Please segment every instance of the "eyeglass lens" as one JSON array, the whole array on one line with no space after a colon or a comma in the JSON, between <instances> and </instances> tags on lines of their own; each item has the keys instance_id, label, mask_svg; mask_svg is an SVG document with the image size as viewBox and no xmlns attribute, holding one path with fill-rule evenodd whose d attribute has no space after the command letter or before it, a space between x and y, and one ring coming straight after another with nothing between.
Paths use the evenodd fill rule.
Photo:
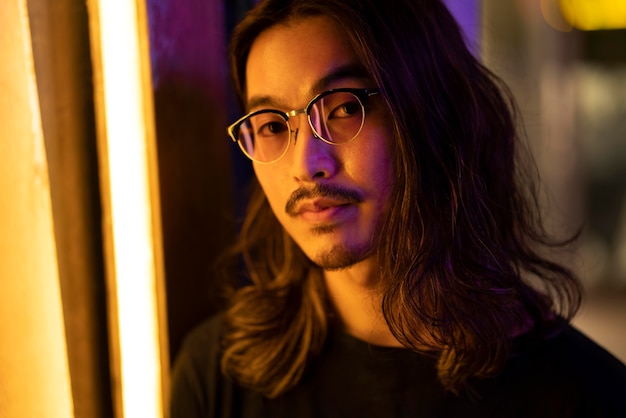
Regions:
<instances>
[{"instance_id":1,"label":"eyeglass lens","mask_svg":"<svg viewBox=\"0 0 626 418\"><path fill-rule=\"evenodd\" d=\"M351 140L358 135L362 127L364 119L364 108L357 96L349 92L334 92L321 96L309 105L307 112L309 122L315 134L327 143L343 143ZM254 160L262 162L271 162L281 157L287 150L289 143L291 130L288 122L282 113L269 110L252 115L241 123L238 134L238 140L245 153Z\"/></svg>"}]
</instances>

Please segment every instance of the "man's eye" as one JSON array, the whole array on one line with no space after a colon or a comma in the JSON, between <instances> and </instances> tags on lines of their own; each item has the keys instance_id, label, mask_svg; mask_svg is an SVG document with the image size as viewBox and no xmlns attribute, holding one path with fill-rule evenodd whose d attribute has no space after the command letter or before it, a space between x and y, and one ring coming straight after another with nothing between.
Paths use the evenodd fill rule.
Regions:
<instances>
[{"instance_id":1,"label":"man's eye","mask_svg":"<svg viewBox=\"0 0 626 418\"><path fill-rule=\"evenodd\" d=\"M257 134L261 136L274 136L283 133L287 128L285 124L281 122L269 122L264 124L259 127Z\"/></svg>"},{"instance_id":2,"label":"man's eye","mask_svg":"<svg viewBox=\"0 0 626 418\"><path fill-rule=\"evenodd\" d=\"M344 102L340 105L335 107L329 114L328 119L349 117L354 115L360 113L360 104L356 100Z\"/></svg>"}]
</instances>

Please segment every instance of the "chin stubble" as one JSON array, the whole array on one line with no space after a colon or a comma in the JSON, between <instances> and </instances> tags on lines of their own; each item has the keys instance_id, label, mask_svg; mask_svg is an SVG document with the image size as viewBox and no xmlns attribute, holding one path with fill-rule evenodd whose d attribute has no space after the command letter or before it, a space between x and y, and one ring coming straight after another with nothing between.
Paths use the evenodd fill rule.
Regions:
<instances>
[{"instance_id":1,"label":"chin stubble","mask_svg":"<svg viewBox=\"0 0 626 418\"><path fill-rule=\"evenodd\" d=\"M322 269L329 271L335 271L344 269L352 266L368 258L373 252L369 245L367 248L348 248L343 245L337 245L329 250L319 254L312 261Z\"/></svg>"}]
</instances>

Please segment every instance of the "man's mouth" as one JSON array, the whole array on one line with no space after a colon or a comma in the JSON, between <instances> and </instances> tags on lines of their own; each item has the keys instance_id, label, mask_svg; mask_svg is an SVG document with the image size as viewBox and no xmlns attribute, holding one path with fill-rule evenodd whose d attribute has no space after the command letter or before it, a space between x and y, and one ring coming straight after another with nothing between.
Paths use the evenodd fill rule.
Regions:
<instances>
[{"instance_id":1,"label":"man's mouth","mask_svg":"<svg viewBox=\"0 0 626 418\"><path fill-rule=\"evenodd\" d=\"M332 185L324 184L318 184L315 188L311 189L301 188L293 192L286 205L285 210L288 215L293 217L305 214L317 214L321 215L323 212L338 211L349 206L361 204L363 199L360 193L354 190Z\"/></svg>"}]
</instances>

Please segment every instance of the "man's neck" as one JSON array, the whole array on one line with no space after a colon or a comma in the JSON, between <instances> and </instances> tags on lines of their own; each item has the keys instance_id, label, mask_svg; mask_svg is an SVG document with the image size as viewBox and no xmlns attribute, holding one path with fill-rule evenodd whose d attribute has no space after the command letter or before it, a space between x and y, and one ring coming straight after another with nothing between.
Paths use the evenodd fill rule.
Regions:
<instances>
[{"instance_id":1,"label":"man's neck","mask_svg":"<svg viewBox=\"0 0 626 418\"><path fill-rule=\"evenodd\" d=\"M334 271L323 271L324 278L330 299L347 333L355 337L375 345L386 346L402 346L391 333L382 315L378 270L375 259L370 258L345 269Z\"/></svg>"}]
</instances>

